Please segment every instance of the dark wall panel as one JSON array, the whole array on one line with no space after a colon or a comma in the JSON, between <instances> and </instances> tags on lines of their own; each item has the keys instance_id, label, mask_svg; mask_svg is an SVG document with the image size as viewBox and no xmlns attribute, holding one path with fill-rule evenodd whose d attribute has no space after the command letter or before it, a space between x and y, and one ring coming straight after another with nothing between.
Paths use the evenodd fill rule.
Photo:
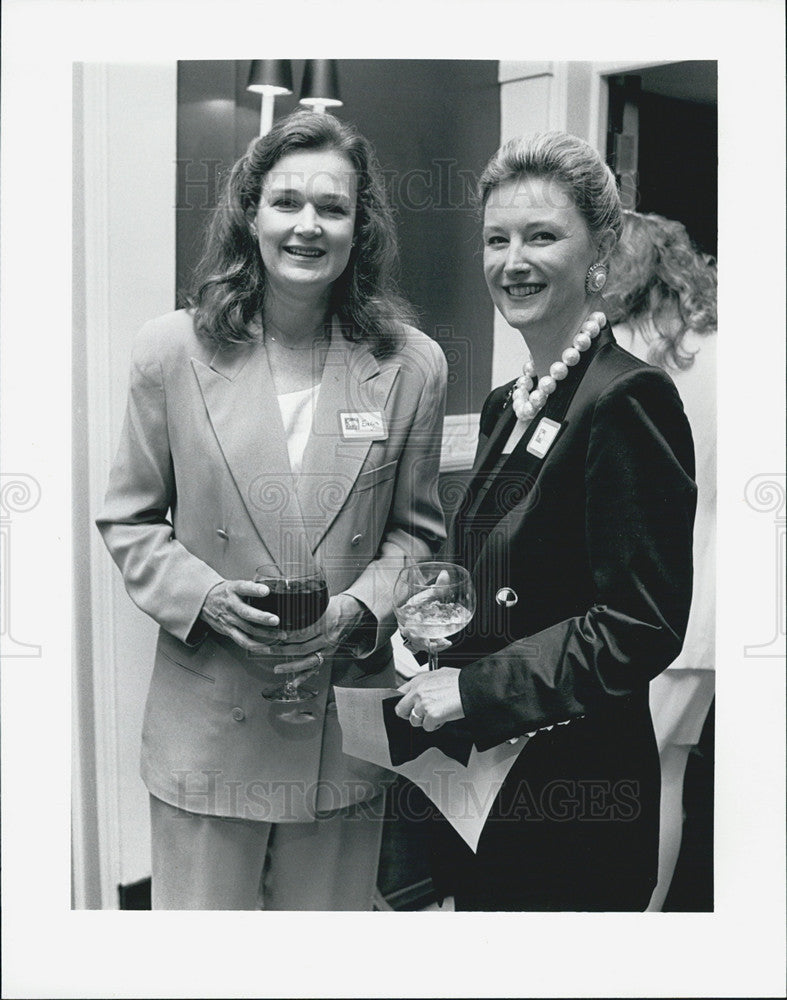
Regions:
<instances>
[{"instance_id":1,"label":"dark wall panel","mask_svg":"<svg viewBox=\"0 0 787 1000\"><path fill-rule=\"evenodd\" d=\"M419 312L421 328L443 345L450 362L448 413L478 411L490 387L493 315L481 272L480 229L470 195L476 177L498 145L500 116L497 65L495 61L423 60L339 60L338 68L344 106L335 110L338 117L355 123L375 147L397 216L402 261L401 288ZM177 271L179 290L188 285L220 179L255 136L259 125L259 97L245 90L249 62L179 62ZM297 95L276 99L277 118L297 108ZM303 61L293 60L295 86L300 84Z\"/></svg>"},{"instance_id":2,"label":"dark wall panel","mask_svg":"<svg viewBox=\"0 0 787 1000\"><path fill-rule=\"evenodd\" d=\"M639 212L654 212L683 223L699 249L716 257L717 253L718 171L718 131L716 106L643 93L639 102Z\"/></svg>"}]
</instances>

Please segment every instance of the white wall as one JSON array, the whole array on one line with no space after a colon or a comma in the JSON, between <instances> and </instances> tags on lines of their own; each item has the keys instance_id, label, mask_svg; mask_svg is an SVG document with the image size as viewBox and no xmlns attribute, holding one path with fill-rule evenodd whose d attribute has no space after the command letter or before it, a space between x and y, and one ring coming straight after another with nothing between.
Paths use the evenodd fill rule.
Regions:
<instances>
[{"instance_id":1,"label":"white wall","mask_svg":"<svg viewBox=\"0 0 787 1000\"><path fill-rule=\"evenodd\" d=\"M85 892L98 864L103 908L117 907L117 884L134 882L150 874L147 793L138 775L139 741L144 700L152 665L156 626L129 602L118 573L92 524L100 506L124 412L131 342L143 322L175 307L175 270L176 62L157 64L87 64L81 68L75 122L83 130L81 148L75 143L75 201L83 204L83 218L75 217L75 245L83 245L85 255L75 255L75 300L83 301L83 309L76 308L75 341L84 344L85 367L74 365L75 394L87 398L81 440L75 435L75 448L84 447L87 453L87 483L77 483L74 502L84 507L74 545L83 557L89 552L90 604L77 608L77 631L91 629L92 645L81 643L75 669L76 716L89 722L92 710L95 733L95 787L90 772L91 746L77 746L74 813L75 905L91 905ZM91 824L98 824L99 856L89 850ZM74 467L84 478L85 454ZM81 735L93 744L89 725Z\"/></svg>"},{"instance_id":2,"label":"white wall","mask_svg":"<svg viewBox=\"0 0 787 1000\"><path fill-rule=\"evenodd\" d=\"M511 138L549 129L561 129L566 128L568 64L551 62L523 62L501 61L499 71L499 78L501 89L501 144ZM519 375L527 352L520 334L509 326L495 309L492 372L492 386L498 386Z\"/></svg>"}]
</instances>

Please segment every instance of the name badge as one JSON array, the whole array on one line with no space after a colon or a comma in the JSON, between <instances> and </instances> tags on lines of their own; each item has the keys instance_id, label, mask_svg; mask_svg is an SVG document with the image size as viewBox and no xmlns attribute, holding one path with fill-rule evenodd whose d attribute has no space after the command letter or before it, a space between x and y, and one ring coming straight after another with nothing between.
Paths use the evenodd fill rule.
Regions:
<instances>
[{"instance_id":1,"label":"name badge","mask_svg":"<svg viewBox=\"0 0 787 1000\"><path fill-rule=\"evenodd\" d=\"M544 458L554 441L562 425L548 418L542 418L536 430L527 446L527 451L539 458Z\"/></svg>"},{"instance_id":2,"label":"name badge","mask_svg":"<svg viewBox=\"0 0 787 1000\"><path fill-rule=\"evenodd\" d=\"M380 411L363 411L361 412L340 412L340 421L343 440L384 440L388 437L384 413Z\"/></svg>"}]
</instances>

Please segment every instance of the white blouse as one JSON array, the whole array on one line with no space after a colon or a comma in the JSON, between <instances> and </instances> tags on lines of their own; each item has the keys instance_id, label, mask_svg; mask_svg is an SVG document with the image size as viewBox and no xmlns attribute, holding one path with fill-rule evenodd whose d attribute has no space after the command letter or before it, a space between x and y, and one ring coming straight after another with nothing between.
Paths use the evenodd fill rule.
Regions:
<instances>
[{"instance_id":1,"label":"white blouse","mask_svg":"<svg viewBox=\"0 0 787 1000\"><path fill-rule=\"evenodd\" d=\"M304 390L298 390L277 396L284 427L292 473L297 476L301 471L304 452L311 431L320 385L318 384Z\"/></svg>"}]
</instances>

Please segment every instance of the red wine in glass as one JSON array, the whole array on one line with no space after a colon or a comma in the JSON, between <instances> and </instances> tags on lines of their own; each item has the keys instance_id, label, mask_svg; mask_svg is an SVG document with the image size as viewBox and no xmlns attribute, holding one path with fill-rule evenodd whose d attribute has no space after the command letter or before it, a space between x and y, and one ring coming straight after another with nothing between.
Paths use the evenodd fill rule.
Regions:
<instances>
[{"instance_id":1,"label":"red wine in glass","mask_svg":"<svg viewBox=\"0 0 787 1000\"><path fill-rule=\"evenodd\" d=\"M286 632L298 631L307 628L319 620L328 608L328 587L323 579L313 578L279 578L267 576L255 576L255 582L265 584L271 592L264 598L251 597L246 600L250 605L262 611L277 615L280 621L279 628Z\"/></svg>"},{"instance_id":2,"label":"red wine in glass","mask_svg":"<svg viewBox=\"0 0 787 1000\"><path fill-rule=\"evenodd\" d=\"M264 597L248 597L246 602L260 610L277 615L279 619L279 628L286 633L300 631L316 623L324 614L328 606L329 596L327 584L321 570L306 571L300 563L294 566L286 565L265 565L257 568L254 581L269 587L269 594ZM278 702L299 702L308 700L316 695L316 691L299 682L299 674L287 675L282 685L262 695L268 700ZM282 658L286 662L286 643L282 648Z\"/></svg>"}]
</instances>

